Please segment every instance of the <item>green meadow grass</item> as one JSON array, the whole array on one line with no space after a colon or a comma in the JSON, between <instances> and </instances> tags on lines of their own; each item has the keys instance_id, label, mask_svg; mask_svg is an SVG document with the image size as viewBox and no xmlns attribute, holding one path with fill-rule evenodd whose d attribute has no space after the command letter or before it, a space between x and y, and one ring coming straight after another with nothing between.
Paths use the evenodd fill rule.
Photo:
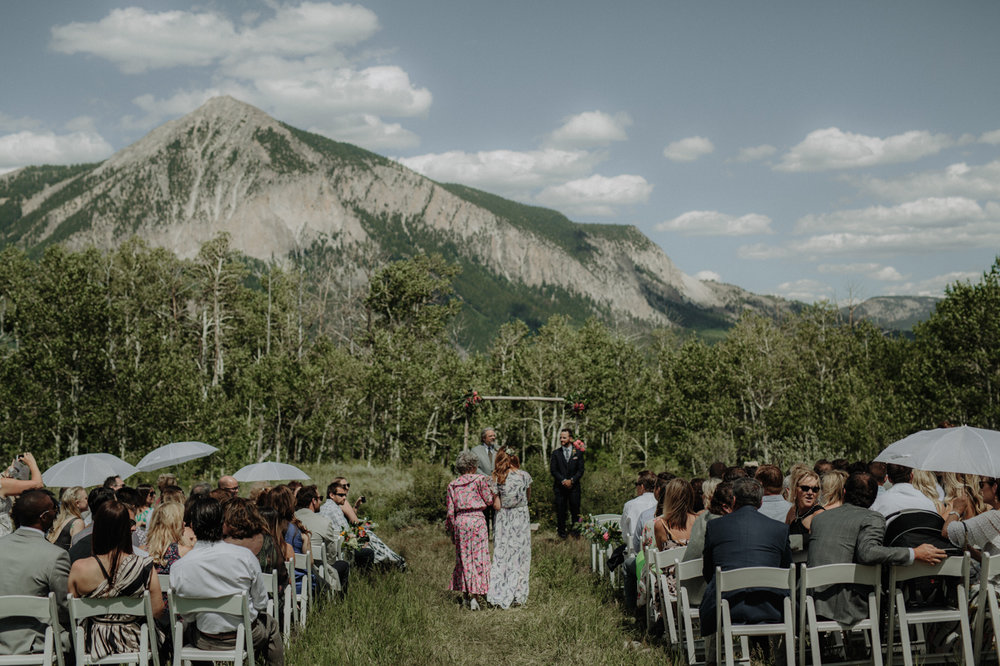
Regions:
<instances>
[{"instance_id":1,"label":"green meadow grass","mask_svg":"<svg viewBox=\"0 0 1000 666\"><path fill-rule=\"evenodd\" d=\"M321 606L310 615L306 629L293 638L286 657L289 665L336 664L633 664L638 665L671 663L671 655L658 641L645 639L623 612L619 601L608 585L590 572L589 544L582 540L559 540L552 531L540 531L533 534L531 589L527 605L506 610L492 609L473 612L462 607L446 589L454 563L454 547L440 525L426 525L384 535L389 544L407 557L408 571L352 575L348 598Z\"/></svg>"}]
</instances>

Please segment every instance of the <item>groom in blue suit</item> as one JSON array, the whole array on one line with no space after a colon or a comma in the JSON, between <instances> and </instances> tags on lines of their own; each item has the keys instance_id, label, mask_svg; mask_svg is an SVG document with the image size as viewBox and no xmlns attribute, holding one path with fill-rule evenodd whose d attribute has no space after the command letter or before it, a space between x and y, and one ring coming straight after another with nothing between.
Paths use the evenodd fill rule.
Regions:
<instances>
[{"instance_id":1,"label":"groom in blue suit","mask_svg":"<svg viewBox=\"0 0 1000 666\"><path fill-rule=\"evenodd\" d=\"M790 567L791 557L787 526L759 513L764 491L758 480L744 477L733 481L734 511L707 524L703 557L703 577L708 582L700 608L701 632L704 637L716 632L715 568L720 566L723 571L748 567ZM765 623L782 621L783 593L766 588L750 588L726 593L733 623Z\"/></svg>"},{"instance_id":2,"label":"groom in blue suit","mask_svg":"<svg viewBox=\"0 0 1000 666\"><path fill-rule=\"evenodd\" d=\"M560 537L566 537L568 533L566 522L567 512L571 514L573 525L578 521L580 510L580 481L584 472L583 453L575 448L572 444L572 432L568 429L563 429L560 433L560 442L561 446L553 451L550 458L550 472L553 477L554 500L557 516L558 533Z\"/></svg>"}]
</instances>

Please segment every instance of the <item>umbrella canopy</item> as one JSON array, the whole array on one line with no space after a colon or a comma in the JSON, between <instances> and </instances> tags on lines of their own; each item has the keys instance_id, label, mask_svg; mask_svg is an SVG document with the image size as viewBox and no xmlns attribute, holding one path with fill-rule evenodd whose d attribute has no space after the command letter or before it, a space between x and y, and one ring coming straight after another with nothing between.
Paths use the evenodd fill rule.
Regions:
<instances>
[{"instance_id":1,"label":"umbrella canopy","mask_svg":"<svg viewBox=\"0 0 1000 666\"><path fill-rule=\"evenodd\" d=\"M210 455L218 450L218 448L201 442L192 441L175 442L160 447L152 451L142 458L136 466L139 471L151 471L183 463Z\"/></svg>"},{"instance_id":2,"label":"umbrella canopy","mask_svg":"<svg viewBox=\"0 0 1000 666\"><path fill-rule=\"evenodd\" d=\"M927 471L965 473L994 477L1000 476L1000 432L966 426L919 431L890 445L876 457L875 461L893 463Z\"/></svg>"},{"instance_id":3,"label":"umbrella canopy","mask_svg":"<svg viewBox=\"0 0 1000 666\"><path fill-rule=\"evenodd\" d=\"M292 465L273 462L262 462L248 465L240 469L233 475L236 480L240 482L283 480L307 480L311 478L300 469Z\"/></svg>"},{"instance_id":4,"label":"umbrella canopy","mask_svg":"<svg viewBox=\"0 0 1000 666\"><path fill-rule=\"evenodd\" d=\"M75 486L89 487L102 484L106 478L113 476L119 476L124 479L136 473L139 469L111 454L105 453L90 453L73 456L54 465L43 472L42 481L46 486L64 488Z\"/></svg>"}]
</instances>

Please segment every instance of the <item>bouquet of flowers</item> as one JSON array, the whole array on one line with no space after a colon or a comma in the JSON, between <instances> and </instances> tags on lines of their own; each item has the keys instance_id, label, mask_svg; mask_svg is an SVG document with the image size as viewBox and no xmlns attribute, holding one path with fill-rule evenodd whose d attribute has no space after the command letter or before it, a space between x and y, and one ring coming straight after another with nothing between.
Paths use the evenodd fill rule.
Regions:
<instances>
[{"instance_id":1,"label":"bouquet of flowers","mask_svg":"<svg viewBox=\"0 0 1000 666\"><path fill-rule=\"evenodd\" d=\"M467 414L471 414L479 407L483 400L476 390L472 390L463 397L463 406Z\"/></svg>"},{"instance_id":2,"label":"bouquet of flowers","mask_svg":"<svg viewBox=\"0 0 1000 666\"><path fill-rule=\"evenodd\" d=\"M581 517L580 529L580 534L588 539L592 542L601 545L610 545L614 547L624 543L620 527L617 523L611 522L599 522L595 520L592 513L585 522Z\"/></svg>"},{"instance_id":3,"label":"bouquet of flowers","mask_svg":"<svg viewBox=\"0 0 1000 666\"><path fill-rule=\"evenodd\" d=\"M342 550L349 552L354 552L366 547L370 541L371 533L377 526L376 524L367 519L362 519L359 523L352 525L341 531L340 535L343 539Z\"/></svg>"}]
</instances>

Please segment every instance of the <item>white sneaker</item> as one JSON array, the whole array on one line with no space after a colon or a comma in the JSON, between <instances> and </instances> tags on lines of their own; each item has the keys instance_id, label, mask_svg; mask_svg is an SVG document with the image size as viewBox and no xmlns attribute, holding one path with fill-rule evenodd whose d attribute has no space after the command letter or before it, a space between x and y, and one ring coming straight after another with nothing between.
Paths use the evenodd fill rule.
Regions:
<instances>
[{"instance_id":1,"label":"white sneaker","mask_svg":"<svg viewBox=\"0 0 1000 666\"><path fill-rule=\"evenodd\" d=\"M470 610L475 611L479 610L480 608L479 604L475 598L473 598L470 602Z\"/></svg>"}]
</instances>

